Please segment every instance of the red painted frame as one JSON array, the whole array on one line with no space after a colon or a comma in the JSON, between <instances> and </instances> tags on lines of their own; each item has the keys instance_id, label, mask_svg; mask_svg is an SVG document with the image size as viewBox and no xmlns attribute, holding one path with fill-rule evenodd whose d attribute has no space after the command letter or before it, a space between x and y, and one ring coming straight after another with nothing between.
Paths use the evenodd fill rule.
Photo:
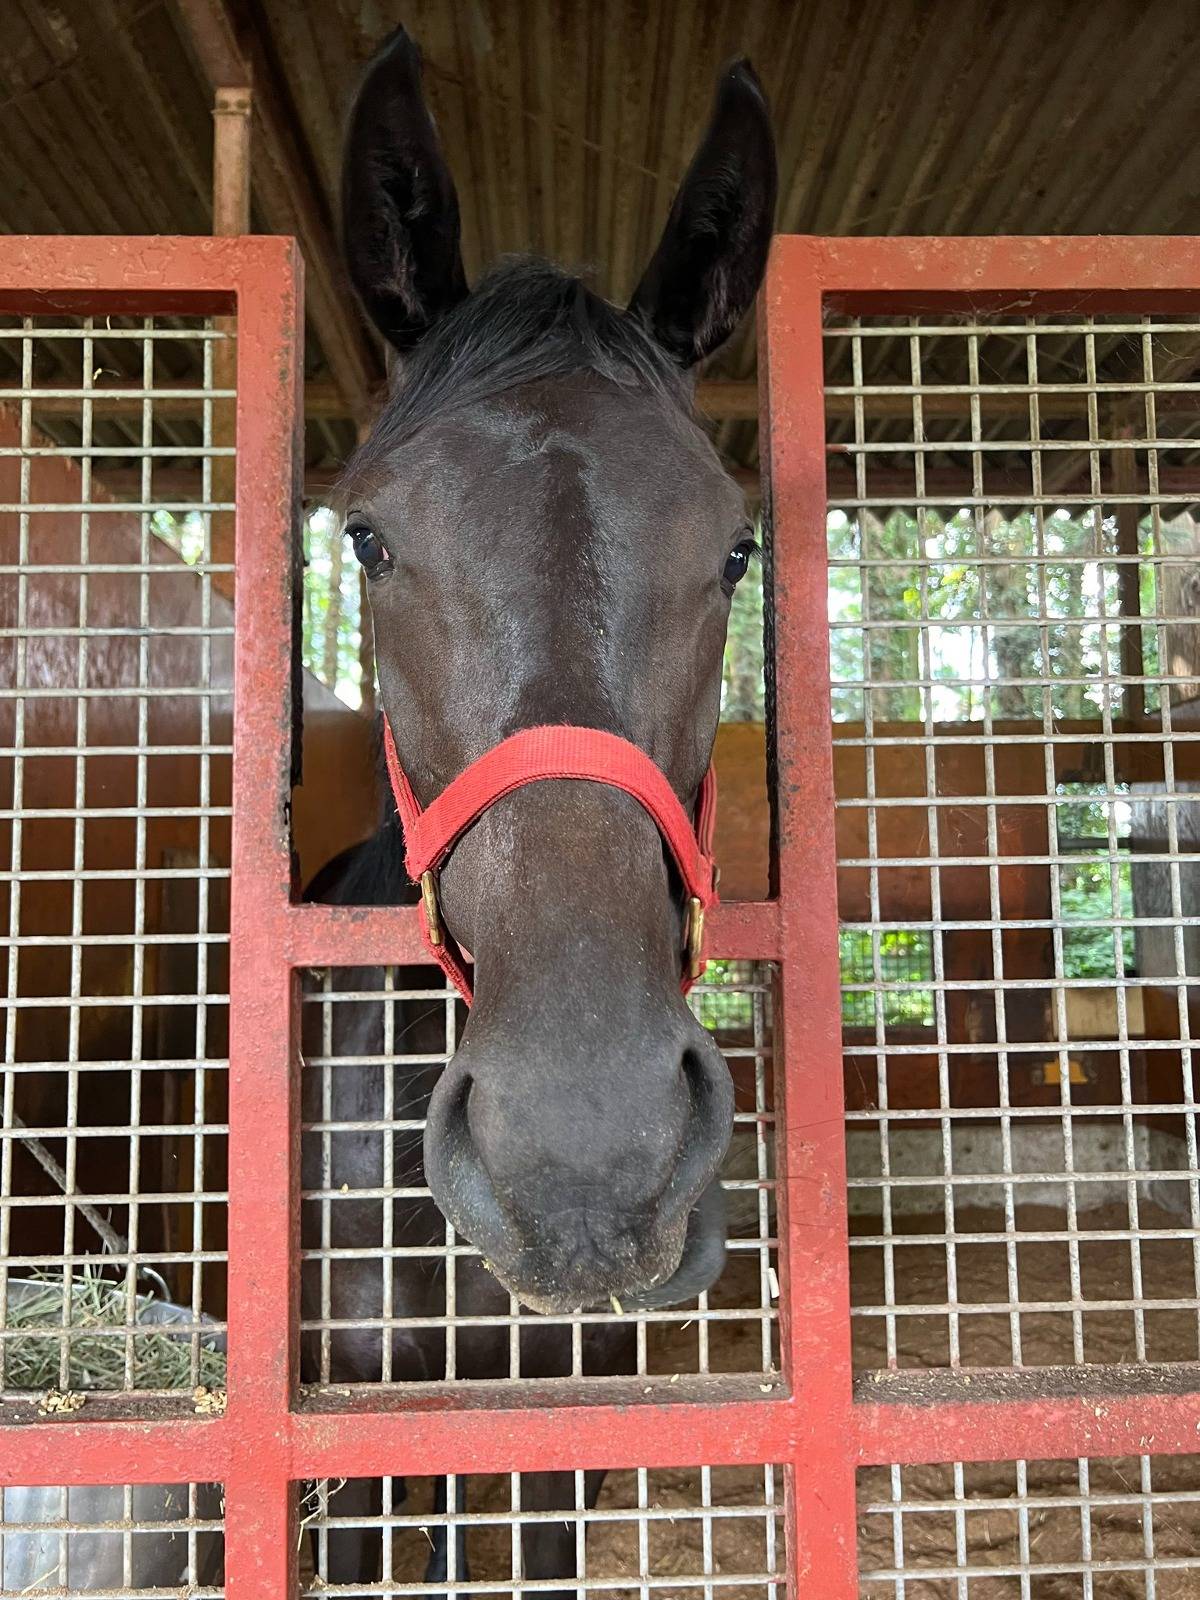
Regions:
<instances>
[{"instance_id":1,"label":"red painted frame","mask_svg":"<svg viewBox=\"0 0 1200 1600\"><path fill-rule=\"evenodd\" d=\"M872 1463L1195 1452L1200 1445L1200 1394L1176 1392L1103 1397L1103 1373L1083 1392L1058 1398L964 1386L954 1374L932 1374L919 1402L889 1398L886 1382L857 1400L852 1389L826 606L824 408L820 327L823 304L898 311L983 304L1106 309L1200 307L1199 244L1167 238L839 240L782 237L775 242L760 319L775 588L775 896L769 903L725 905L714 918L712 946L724 956L779 961L781 1319L785 1385L767 1398L752 1380L694 1380L646 1399L640 1390L612 1399L476 1396L443 1390L304 1401L298 1396L298 975L300 967L422 960L414 915L292 904L289 844L291 570L286 551L295 523L302 358L302 266L293 242L279 239L63 239L0 239L0 310L238 313L237 561L253 578L237 586L231 962L228 1407L223 1417L196 1417L182 1404L131 1417L119 1398L89 1401L85 1418L0 1425L0 1484L222 1480L226 1494L226 1588L233 1600L294 1594L296 1581L296 1481L309 1477L772 1462L786 1465L791 1592L844 1600L855 1596L855 1468Z\"/></svg>"}]
</instances>

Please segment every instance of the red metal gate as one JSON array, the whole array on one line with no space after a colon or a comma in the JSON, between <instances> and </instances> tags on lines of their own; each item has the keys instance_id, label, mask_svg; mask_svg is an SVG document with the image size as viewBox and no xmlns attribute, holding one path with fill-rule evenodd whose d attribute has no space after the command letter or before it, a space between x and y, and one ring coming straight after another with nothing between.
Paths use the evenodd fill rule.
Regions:
<instances>
[{"instance_id":1,"label":"red metal gate","mask_svg":"<svg viewBox=\"0 0 1200 1600\"><path fill-rule=\"evenodd\" d=\"M1175 511L1196 499L1196 280L1189 241L1145 239L780 240L773 253L763 329L775 554L780 781L825 771L824 701L798 747L787 696L800 687L791 647L806 629L831 646L849 1176L829 1143L819 1155L838 1196L797 1272L808 1133L787 1106L794 1394L816 1436L792 1456L796 1568L821 1594L853 1595L852 1478L859 1475L859 1593L1185 1594L1196 1573L1197 1315L1194 1092L1190 1037L1196 961L1182 946L1194 913L1194 614L1184 595L1196 554ZM824 1263L855 1336L852 1370L832 1376L833 1406L814 1418L805 1379L820 1350L809 1338L805 1295ZM790 836L780 792L784 1006L792 962L829 929L799 930L794 919L827 859L824 839ZM789 1073L829 1071L829 1118L843 1125L832 1060L797 1061L795 1011L788 1009ZM1103 900L1075 904L1079 860L1093 864ZM847 1238L852 1265L849 1309L841 1301ZM1100 939L1081 959L1079 935Z\"/></svg>"},{"instance_id":2,"label":"red metal gate","mask_svg":"<svg viewBox=\"0 0 1200 1600\"><path fill-rule=\"evenodd\" d=\"M9 1395L0 1434L0 1484L222 1484L226 1590L233 1596L297 1593L298 1486L308 1480L513 1474L537 1470L635 1469L639 1564L627 1587L654 1589L646 1553L656 1517L646 1474L673 1467L702 1470L697 1513L705 1528L704 1572L682 1584L715 1588L713 1468L785 1468L787 1569L791 1592L845 1600L856 1594L856 1473L879 1465L894 1470L893 1502L863 1511L894 1522L896 1567L870 1572L870 1593L904 1593L906 1517L915 1514L899 1475L907 1463L1020 1462L1016 1514L1029 1518L1024 1462L1194 1453L1200 1446L1200 1405L1185 1366L1087 1370L1080 1360L1046 1372L975 1372L954 1355L915 1377L890 1347L879 1370L854 1371L830 690L826 527L836 473L827 478L824 318L940 314L949 331L953 316L1178 313L1181 326L1200 309L1200 285L1190 240L1002 240L832 241L778 239L763 302L762 347L773 581L774 898L762 904L727 904L713 921L712 946L723 958L776 964L780 1381L761 1372L550 1386L508 1385L486 1395L450 1384L421 1388L299 1390L299 1029L302 970L421 963L421 946L410 914L293 904L290 857L292 560L301 349L301 271L293 246L281 240L9 240L0 245L0 311L31 319L51 312L90 319L85 342L104 318L237 317L237 567L228 1074L228 1385L224 1410L171 1400L90 1397L81 1413L43 1419ZM840 391L856 429L834 452L854 464L849 501L868 504L874 434L864 423L870 377L858 364ZM893 452L915 462L912 494L888 484L881 503L929 501L920 431ZM917 371L910 384L878 383L919 430L929 387ZM1089 480L1083 495L1124 504L1167 498L1158 480L1112 492ZM963 1524L965 1481L961 1465L928 1504ZM999 877L995 786L983 795L993 831L970 862ZM965 385L975 461L984 459L979 371ZM878 873L886 857L872 821L865 850L843 854L843 865ZM775 1571L773 1534L761 1569L738 1579L765 1592ZM951 1101L917 1102L935 1126L949 1129ZM1001 896L982 930L1002 943L1007 917ZM770 1474L751 1510L774 1527ZM1134 1497L1151 1518L1156 1496L1147 1471ZM944 1581L980 1575L963 1549ZM1054 387L1035 376L1007 390L1036 398ZM875 889L864 921L876 935L886 912ZM935 1311L952 1319L961 1311L952 1282ZM1140 388L1166 394L1187 386L1161 375ZM904 1309L893 1291L879 1314L892 1327ZM33 508L25 491L8 508L25 526ZM888 985L877 962L863 990L883 995ZM982 504L986 491L981 465L965 499ZM1128 1122L1147 1108L1126 1095L1117 1110ZM32 379L7 391L27 413ZM1126 651L1121 681L1148 676ZM874 1046L881 1061L892 1046L882 1019ZM156 384L145 378L134 398L152 405ZM197 453L220 457L209 425ZM992 1109L1006 1128L1012 1112L1003 1094ZM862 323L834 327L851 347ZM1095 396L1102 387L1094 372L1076 387ZM132 692L145 703L152 692L143 673ZM87 378L68 393L91 405ZM201 1224L190 1251L207 1260ZM942 802L935 782L917 809ZM1035 1568L1023 1547L1021 1588ZM203 506L221 512L208 480ZM983 987L1003 987L999 963ZM1070 1082L1067 1035L1058 1051ZM1001 1310L1021 1315L1015 1290ZM1101 448L1094 428L1081 448ZM881 745L869 728L858 745Z\"/></svg>"}]
</instances>

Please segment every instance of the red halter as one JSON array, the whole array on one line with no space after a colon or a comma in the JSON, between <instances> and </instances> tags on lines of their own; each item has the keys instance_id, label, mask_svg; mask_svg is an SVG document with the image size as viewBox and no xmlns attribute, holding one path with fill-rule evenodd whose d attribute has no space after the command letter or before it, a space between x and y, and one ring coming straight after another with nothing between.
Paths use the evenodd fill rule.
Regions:
<instances>
[{"instance_id":1,"label":"red halter","mask_svg":"<svg viewBox=\"0 0 1200 1600\"><path fill-rule=\"evenodd\" d=\"M404 827L407 873L423 890L419 913L423 937L431 955L470 1005L473 993L461 954L442 924L438 906L436 873L458 839L495 801L529 783L551 779L588 780L618 788L636 799L654 820L677 865L688 895L682 986L685 993L704 971L703 940L705 912L717 901L716 870L712 852L717 786L711 764L700 786L693 823L663 773L647 755L626 739L600 730L567 725L535 727L516 732L470 764L423 810L401 766L387 716L383 720L386 760L393 794Z\"/></svg>"}]
</instances>

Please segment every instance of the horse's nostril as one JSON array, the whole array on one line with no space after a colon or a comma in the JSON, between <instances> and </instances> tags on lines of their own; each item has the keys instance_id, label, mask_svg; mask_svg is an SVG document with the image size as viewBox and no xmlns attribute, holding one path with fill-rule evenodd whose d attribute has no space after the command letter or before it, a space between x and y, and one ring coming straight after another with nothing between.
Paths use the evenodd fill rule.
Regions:
<instances>
[{"instance_id":1,"label":"horse's nostril","mask_svg":"<svg viewBox=\"0 0 1200 1600\"><path fill-rule=\"evenodd\" d=\"M452 1063L434 1090L427 1112L425 1136L425 1161L427 1180L436 1185L437 1178L461 1170L464 1163L474 1164L477 1160L474 1135L470 1126L469 1109L473 1080L469 1072L456 1069Z\"/></svg>"},{"instance_id":2,"label":"horse's nostril","mask_svg":"<svg viewBox=\"0 0 1200 1600\"><path fill-rule=\"evenodd\" d=\"M448 1109L448 1116L467 1124L469 1115L468 1106L474 1081L469 1072L463 1072L459 1082L456 1087Z\"/></svg>"},{"instance_id":3,"label":"horse's nostril","mask_svg":"<svg viewBox=\"0 0 1200 1600\"><path fill-rule=\"evenodd\" d=\"M689 1206L714 1177L726 1151L732 1131L733 1113L733 1087L726 1062L709 1036L701 1035L685 1044L680 1061L680 1071L688 1091L690 1115L688 1132L671 1185L676 1205Z\"/></svg>"},{"instance_id":4,"label":"horse's nostril","mask_svg":"<svg viewBox=\"0 0 1200 1600\"><path fill-rule=\"evenodd\" d=\"M700 1112L710 1100L713 1092L712 1076L710 1067L698 1050L690 1046L684 1049L681 1065L681 1072L688 1089L693 1111Z\"/></svg>"},{"instance_id":5,"label":"horse's nostril","mask_svg":"<svg viewBox=\"0 0 1200 1600\"><path fill-rule=\"evenodd\" d=\"M722 1150L732 1130L732 1082L726 1061L709 1036L703 1035L702 1039L685 1047L681 1062L681 1072L688 1089L693 1120L702 1126L710 1128L722 1142Z\"/></svg>"},{"instance_id":6,"label":"horse's nostril","mask_svg":"<svg viewBox=\"0 0 1200 1600\"><path fill-rule=\"evenodd\" d=\"M476 1079L462 1062L451 1062L430 1097L423 1144L426 1180L438 1206L455 1228L490 1256L501 1248L509 1226L498 1200L486 1162L479 1128L471 1125L481 1119L482 1092L476 1096Z\"/></svg>"},{"instance_id":7,"label":"horse's nostril","mask_svg":"<svg viewBox=\"0 0 1200 1600\"><path fill-rule=\"evenodd\" d=\"M469 1136L468 1109L473 1080L468 1072L456 1073L450 1068L435 1091L436 1121L442 1134L454 1140Z\"/></svg>"}]
</instances>

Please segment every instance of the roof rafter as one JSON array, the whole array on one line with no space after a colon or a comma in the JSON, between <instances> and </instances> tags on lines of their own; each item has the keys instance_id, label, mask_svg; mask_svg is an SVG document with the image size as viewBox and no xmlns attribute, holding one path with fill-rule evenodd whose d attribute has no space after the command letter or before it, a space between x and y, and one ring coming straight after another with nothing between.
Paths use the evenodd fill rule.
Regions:
<instances>
[{"instance_id":1,"label":"roof rafter","mask_svg":"<svg viewBox=\"0 0 1200 1600\"><path fill-rule=\"evenodd\" d=\"M359 421L369 415L371 391L381 375L381 365L368 341L343 274L333 227L318 199L319 185L297 137L298 121L289 108L286 87L261 35L240 36L229 0L174 0L176 12L194 53L214 89L252 86L256 136L253 142L252 190L270 231L297 237L307 266L307 310L347 415Z\"/></svg>"}]
</instances>

